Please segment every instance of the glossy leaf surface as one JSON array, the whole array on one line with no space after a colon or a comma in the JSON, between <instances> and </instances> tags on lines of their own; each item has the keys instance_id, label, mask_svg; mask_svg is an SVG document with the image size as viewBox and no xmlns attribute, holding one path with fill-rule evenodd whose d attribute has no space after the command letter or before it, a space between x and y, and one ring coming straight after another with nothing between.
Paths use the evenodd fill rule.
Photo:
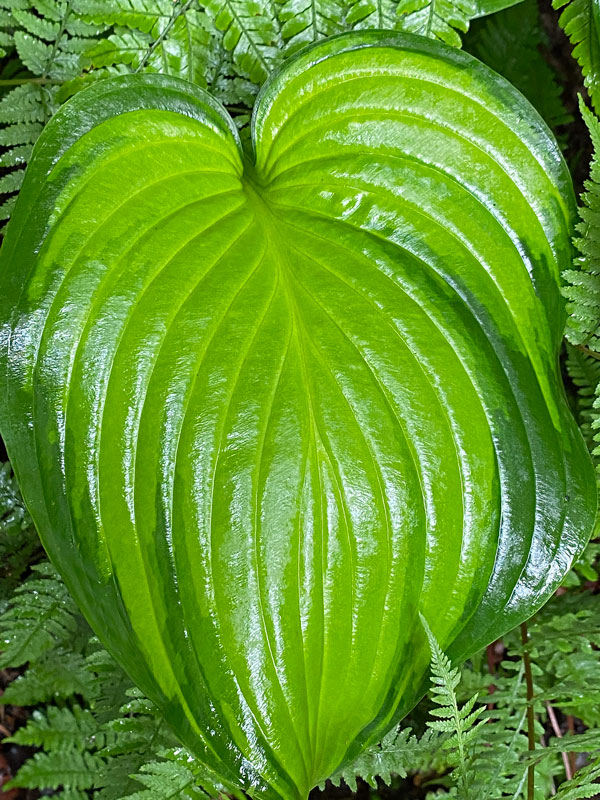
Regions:
<instances>
[{"instance_id":1,"label":"glossy leaf surface","mask_svg":"<svg viewBox=\"0 0 600 800\"><path fill-rule=\"evenodd\" d=\"M372 33L343 36L305 51L269 81L258 99L253 121L254 156L243 156L232 120L204 91L166 76L130 76L98 83L69 102L47 127L35 151L1 255L3 434L42 540L95 629L136 681L161 707L181 737L225 783L264 796L301 797L408 711L421 694L429 654L419 612L452 657L463 658L530 615L551 593L589 537L595 510L595 483L590 460L565 402L557 358L564 322L558 275L568 265L574 201L568 171L546 126L519 93L472 57L418 37Z\"/></svg>"}]
</instances>

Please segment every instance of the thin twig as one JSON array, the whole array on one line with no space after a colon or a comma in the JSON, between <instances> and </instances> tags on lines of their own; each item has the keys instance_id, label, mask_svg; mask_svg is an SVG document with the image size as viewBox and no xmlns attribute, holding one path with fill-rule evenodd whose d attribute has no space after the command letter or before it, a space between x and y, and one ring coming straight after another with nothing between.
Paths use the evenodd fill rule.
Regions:
<instances>
[{"instance_id":1,"label":"thin twig","mask_svg":"<svg viewBox=\"0 0 600 800\"><path fill-rule=\"evenodd\" d=\"M546 707L549 719L553 730L557 738L562 738L563 735L557 720L554 710L548 700L546 702ZM569 780L573 777L570 761L566 752L561 752L563 762L565 769L566 778Z\"/></svg>"},{"instance_id":2,"label":"thin twig","mask_svg":"<svg viewBox=\"0 0 600 800\"><path fill-rule=\"evenodd\" d=\"M533 705L534 689L530 655L527 647L528 641L528 634L527 625L525 622L520 625L521 635L521 640L524 647L523 660L525 672L528 704L527 708L528 748L530 752L536 750L535 731L534 707ZM535 767L533 763L528 767L527 778L527 800L534 800L535 784Z\"/></svg>"},{"instance_id":3,"label":"thin twig","mask_svg":"<svg viewBox=\"0 0 600 800\"><path fill-rule=\"evenodd\" d=\"M486 651L488 671L494 677L496 670L494 648L495 648L495 642L487 646ZM488 694L491 696L496 690L495 684L493 682L488 685ZM490 701L487 705L487 710L493 710L495 705L493 701Z\"/></svg>"},{"instance_id":4,"label":"thin twig","mask_svg":"<svg viewBox=\"0 0 600 800\"><path fill-rule=\"evenodd\" d=\"M566 717L567 728L570 734L575 734L575 722L574 718L572 714L567 714ZM576 772L577 768L576 761L576 754L573 752L569 752L568 756L572 774Z\"/></svg>"}]
</instances>

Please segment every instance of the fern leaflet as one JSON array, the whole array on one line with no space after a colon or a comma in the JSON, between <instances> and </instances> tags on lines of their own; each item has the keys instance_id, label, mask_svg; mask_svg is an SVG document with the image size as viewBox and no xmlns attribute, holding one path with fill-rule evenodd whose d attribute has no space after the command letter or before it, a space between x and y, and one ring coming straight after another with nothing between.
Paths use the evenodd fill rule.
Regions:
<instances>
[{"instance_id":1,"label":"fern leaflet","mask_svg":"<svg viewBox=\"0 0 600 800\"><path fill-rule=\"evenodd\" d=\"M580 217L575 242L579 255L575 262L575 269L567 270L563 275L567 285L563 291L566 298L569 315L566 333L568 340L575 345L585 344L593 351L600 351L600 173L600 121L581 103L581 112L589 130L594 149L594 153L590 169L590 177L586 184L579 213Z\"/></svg>"},{"instance_id":2,"label":"fern leaflet","mask_svg":"<svg viewBox=\"0 0 600 800\"><path fill-rule=\"evenodd\" d=\"M449 738L444 741L444 748L455 755L456 766L455 777L461 797L470 798L470 783L467 762L469 745L477 735L478 730L487 722L479 719L484 710L483 706L474 708L479 695L474 695L459 709L456 691L461 679L461 674L458 668L453 668L448 658L440 647L425 618L421 614L421 621L427 635L431 652L431 700L437 705L430 712L436 719L427 723L431 729L443 733L449 734Z\"/></svg>"},{"instance_id":3,"label":"fern leaflet","mask_svg":"<svg viewBox=\"0 0 600 800\"><path fill-rule=\"evenodd\" d=\"M574 47L573 54L581 66L585 83L595 108L597 109L600 95L600 14L597 5L597 0L553 0L553 8L562 10L559 22Z\"/></svg>"},{"instance_id":4,"label":"fern leaflet","mask_svg":"<svg viewBox=\"0 0 600 800\"><path fill-rule=\"evenodd\" d=\"M470 20L477 15L477 0L399 0L397 9L399 29L412 33L438 39L448 44L461 47L461 39L458 31L465 33L468 29Z\"/></svg>"}]
</instances>

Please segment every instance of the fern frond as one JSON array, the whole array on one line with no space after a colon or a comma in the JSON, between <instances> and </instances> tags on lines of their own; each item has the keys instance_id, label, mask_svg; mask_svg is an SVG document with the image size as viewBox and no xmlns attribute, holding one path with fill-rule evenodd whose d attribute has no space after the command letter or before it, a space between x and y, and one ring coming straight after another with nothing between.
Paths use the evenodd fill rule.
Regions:
<instances>
[{"instance_id":1,"label":"fern frond","mask_svg":"<svg viewBox=\"0 0 600 800\"><path fill-rule=\"evenodd\" d=\"M74 5L78 14L102 25L109 25L139 30L156 38L163 33L173 14L173 3L169 0L119 0L115 2L111 0L81 0ZM177 5L177 11L181 11L181 5Z\"/></svg>"},{"instance_id":2,"label":"fern frond","mask_svg":"<svg viewBox=\"0 0 600 800\"><path fill-rule=\"evenodd\" d=\"M154 761L142 766L139 772L131 777L146 788L127 796L129 800L168 800L168 798L181 798L181 800L193 800L200 797L206 800L209 796L196 784L196 780L192 772L180 763L169 761Z\"/></svg>"},{"instance_id":3,"label":"fern frond","mask_svg":"<svg viewBox=\"0 0 600 800\"><path fill-rule=\"evenodd\" d=\"M4 222L9 218L11 214L15 204L17 195L12 195L6 200L0 204L0 221Z\"/></svg>"},{"instance_id":4,"label":"fern frond","mask_svg":"<svg viewBox=\"0 0 600 800\"><path fill-rule=\"evenodd\" d=\"M377 777L388 785L392 782L392 775L404 777L415 768L432 738L431 734L425 736L423 741L419 740L412 732L410 728L402 729L393 728L383 739L379 745L369 748L355 760L352 764L330 776L329 781L336 786L340 786L343 781L353 792L357 791L357 778L361 778L373 788L377 788Z\"/></svg>"},{"instance_id":5,"label":"fern frond","mask_svg":"<svg viewBox=\"0 0 600 800\"><path fill-rule=\"evenodd\" d=\"M62 643L71 643L80 628L79 613L65 586L48 562L33 568L34 576L23 583L16 591L9 607L0 617L0 644L3 652L0 658L0 667L18 667L28 661L37 660L48 651Z\"/></svg>"},{"instance_id":6,"label":"fern frond","mask_svg":"<svg viewBox=\"0 0 600 800\"><path fill-rule=\"evenodd\" d=\"M460 47L462 42L459 32L465 33L468 29L470 20L476 16L478 8L477 0L399 0L397 9L398 19L397 27L401 30L437 39L453 46Z\"/></svg>"},{"instance_id":7,"label":"fern frond","mask_svg":"<svg viewBox=\"0 0 600 800\"><path fill-rule=\"evenodd\" d=\"M278 18L281 24L281 36L285 43L285 54L289 56L305 45L346 30L346 26L350 21L357 22L359 17L352 15L354 8L361 4L361 0L348 13L346 18L347 3L342 0L284 0L281 4L275 7ZM390 7L394 4L393 0L374 0L372 13L376 13L377 5ZM393 27L393 14L386 19L380 18L381 27ZM362 18L371 18L371 11L366 11ZM370 10L370 0L366 0L362 5L368 5Z\"/></svg>"},{"instance_id":8,"label":"fern frond","mask_svg":"<svg viewBox=\"0 0 600 800\"><path fill-rule=\"evenodd\" d=\"M208 76L208 90L233 112L239 113L240 109L251 109L259 87L250 80L239 75L231 59L230 53L226 50L221 40L215 40L215 46L211 53L211 61Z\"/></svg>"},{"instance_id":9,"label":"fern frond","mask_svg":"<svg viewBox=\"0 0 600 800\"><path fill-rule=\"evenodd\" d=\"M175 740L167 727L163 725L163 720L157 708L134 687L127 692L135 692L136 698L118 708L118 716L103 723L97 731L94 738L95 744L100 754L107 757L121 756L137 752L142 753L147 749L149 743L157 747L167 747L175 744ZM115 713L113 706L113 718Z\"/></svg>"},{"instance_id":10,"label":"fern frond","mask_svg":"<svg viewBox=\"0 0 600 800\"><path fill-rule=\"evenodd\" d=\"M552 129L568 124L573 120L572 116L567 112L561 98L562 90L557 82L555 72L542 55L541 49L547 44L547 38L540 23L540 14L537 0L523 0L519 4L494 14L476 23L464 42L463 47L506 78L527 97Z\"/></svg>"},{"instance_id":11,"label":"fern frond","mask_svg":"<svg viewBox=\"0 0 600 800\"><path fill-rule=\"evenodd\" d=\"M43 788L48 790L61 788L73 790L89 790L98 786L98 779L104 766L103 759L88 752L67 751L60 753L54 752L50 754L41 752L36 753L22 765L14 779L5 788Z\"/></svg>"},{"instance_id":12,"label":"fern frond","mask_svg":"<svg viewBox=\"0 0 600 800\"><path fill-rule=\"evenodd\" d=\"M578 771L571 780L567 781L561 785L555 796L555 800L584 800L597 797L599 792L600 768L600 757L597 757L590 763Z\"/></svg>"},{"instance_id":13,"label":"fern frond","mask_svg":"<svg viewBox=\"0 0 600 800\"><path fill-rule=\"evenodd\" d=\"M575 410L580 429L590 451L594 449L597 443L595 439L595 432L592 426L594 422L598 417L598 411L593 407L596 399L596 390L600 383L600 360L579 347L567 343L566 350L567 354L566 363L567 372L577 390L575 405Z\"/></svg>"},{"instance_id":14,"label":"fern frond","mask_svg":"<svg viewBox=\"0 0 600 800\"><path fill-rule=\"evenodd\" d=\"M527 699L524 676L524 666L522 661L513 662L508 676L502 674L495 676L494 693L490 697L494 704L493 709L484 711L483 718L487 721L482 736L476 738L468 754L466 768L469 779L469 791L475 800L496 800L496 797L520 797L519 788L524 785L527 770L522 758L528 753L527 722Z\"/></svg>"},{"instance_id":15,"label":"fern frond","mask_svg":"<svg viewBox=\"0 0 600 800\"><path fill-rule=\"evenodd\" d=\"M576 227L577 235L574 242L579 254L575 261L575 268L564 272L563 277L566 282L563 293L567 300L567 308L569 315L566 332L567 339L574 345L586 344L593 351L600 351L600 157L600 121L580 102L581 113L590 133L594 149L589 178L585 183L585 191L581 199L582 204L579 210L580 221Z\"/></svg>"},{"instance_id":16,"label":"fern frond","mask_svg":"<svg viewBox=\"0 0 600 800\"><path fill-rule=\"evenodd\" d=\"M87 76L87 80L95 80L103 75L123 71L145 71L165 73L186 79L206 88L211 78L211 67L218 36L210 17L199 5L197 0L159 0L155 3L148 0L76 0L75 8L81 19L88 20L109 28L109 34L96 42L86 55L90 59L93 69ZM77 82L73 82L69 88L78 89Z\"/></svg>"},{"instance_id":17,"label":"fern frond","mask_svg":"<svg viewBox=\"0 0 600 800\"><path fill-rule=\"evenodd\" d=\"M77 695L86 699L94 696L95 688L93 678L86 669L85 661L80 654L59 648L51 651L28 668L25 673L9 684L0 699L0 703L9 703L16 706L31 706L46 702L72 698Z\"/></svg>"},{"instance_id":18,"label":"fern frond","mask_svg":"<svg viewBox=\"0 0 600 800\"><path fill-rule=\"evenodd\" d=\"M215 26L223 35L223 45L231 54L234 65L238 68L240 74L257 84L262 83L270 73L275 63L280 61L280 51L278 47L282 33L278 16L274 12L274 6L265 0L205 0L205 5L213 17ZM316 0L290 0L281 8L284 15L291 13L299 18L298 25L304 25L303 18L307 15L316 19Z\"/></svg>"},{"instance_id":19,"label":"fern frond","mask_svg":"<svg viewBox=\"0 0 600 800\"><path fill-rule=\"evenodd\" d=\"M7 530L20 529L25 529L31 525L31 521L25 507L10 464L8 461L0 465L0 524L3 535Z\"/></svg>"},{"instance_id":20,"label":"fern frond","mask_svg":"<svg viewBox=\"0 0 600 800\"><path fill-rule=\"evenodd\" d=\"M21 120L11 124L4 128L0 129L0 147L7 147L33 145L41 133L43 127L43 123L32 123L25 120ZM5 109L11 105L8 98L12 95L7 95L4 99L6 100Z\"/></svg>"},{"instance_id":21,"label":"fern frond","mask_svg":"<svg viewBox=\"0 0 600 800\"><path fill-rule=\"evenodd\" d=\"M567 371L577 391L575 403L575 412L581 433L588 447L597 470L600 470L600 359L594 357L594 351L586 352L586 348L567 343L567 358L566 363ZM594 545L589 545L573 567L574 571L567 576L567 582L571 576L575 578L575 584L578 583L576 573L581 572L587 580L597 580L598 576L592 565L594 558Z\"/></svg>"},{"instance_id":22,"label":"fern frond","mask_svg":"<svg viewBox=\"0 0 600 800\"><path fill-rule=\"evenodd\" d=\"M66 707L49 706L44 710L34 710L28 720L26 725L18 729L14 735L4 741L26 746L40 748L57 753L77 751L82 753L88 746L88 740L96 731L97 725L91 712L76 704L72 708Z\"/></svg>"},{"instance_id":23,"label":"fern frond","mask_svg":"<svg viewBox=\"0 0 600 800\"><path fill-rule=\"evenodd\" d=\"M100 646L96 638L92 637L89 646L89 651L86 657L85 667L94 686L94 692L90 702L90 706L99 724L109 723L115 716L115 712L127 703L127 692L132 686L131 681L110 655Z\"/></svg>"},{"instance_id":24,"label":"fern frond","mask_svg":"<svg viewBox=\"0 0 600 800\"><path fill-rule=\"evenodd\" d=\"M600 32L596 16L596 0L553 0L552 4L555 9L563 9L558 21L573 46L573 55L577 60L583 72L585 85L596 110L600 99Z\"/></svg>"},{"instance_id":25,"label":"fern frond","mask_svg":"<svg viewBox=\"0 0 600 800\"><path fill-rule=\"evenodd\" d=\"M600 627L597 610L598 598L594 593L577 591L558 596L537 615L535 624L529 628L529 643L536 683L535 694L538 699L549 702L563 713L575 715L588 726L600 726L600 676L598 672L598 647L600 643Z\"/></svg>"},{"instance_id":26,"label":"fern frond","mask_svg":"<svg viewBox=\"0 0 600 800\"><path fill-rule=\"evenodd\" d=\"M30 564L37 559L41 549L39 539L24 505L10 464L7 462L0 465L0 616L8 606L10 597Z\"/></svg>"},{"instance_id":27,"label":"fern frond","mask_svg":"<svg viewBox=\"0 0 600 800\"><path fill-rule=\"evenodd\" d=\"M77 75L83 66L81 55L90 45L90 41L102 32L102 28L96 25L86 24L76 18L71 0L32 0L26 7L14 8L12 14L19 27L14 34L15 45L20 59L41 82L61 82Z\"/></svg>"},{"instance_id":28,"label":"fern frond","mask_svg":"<svg viewBox=\"0 0 600 800\"><path fill-rule=\"evenodd\" d=\"M196 787L201 788L206 795L211 798L220 798L228 796L237 800L245 800L246 796L239 788L222 784L214 773L210 770L199 760L193 756L184 747L176 746L159 751L159 756L179 766L193 775Z\"/></svg>"},{"instance_id":29,"label":"fern frond","mask_svg":"<svg viewBox=\"0 0 600 800\"><path fill-rule=\"evenodd\" d=\"M89 795L87 792L73 789L66 789L64 790L53 794L54 800L89 800Z\"/></svg>"},{"instance_id":30,"label":"fern frond","mask_svg":"<svg viewBox=\"0 0 600 800\"><path fill-rule=\"evenodd\" d=\"M151 38L147 35L137 31L132 31L119 29L104 39L100 39L87 54L94 69L100 69L122 64L135 68L149 48L151 43Z\"/></svg>"},{"instance_id":31,"label":"fern frond","mask_svg":"<svg viewBox=\"0 0 600 800\"><path fill-rule=\"evenodd\" d=\"M456 691L461 679L460 669L452 666L450 661L439 645L425 618L421 614L421 621L427 636L431 653L431 673L430 678L432 686L429 699L439 707L431 710L431 714L438 719L428 721L427 725L433 730L450 735L442 746L456 756L455 778L462 798L469 800L470 795L469 783L469 771L467 762L468 748L477 735L481 727L486 724L486 720L479 719L484 710L483 706L475 708L477 695L470 698L463 706L459 707Z\"/></svg>"},{"instance_id":32,"label":"fern frond","mask_svg":"<svg viewBox=\"0 0 600 800\"><path fill-rule=\"evenodd\" d=\"M0 123L7 124L12 123L17 115L21 123L38 123L43 124L45 120L44 112L40 100L40 93L43 88L36 84L29 83L17 87L0 101Z\"/></svg>"},{"instance_id":33,"label":"fern frond","mask_svg":"<svg viewBox=\"0 0 600 800\"><path fill-rule=\"evenodd\" d=\"M20 84L0 100L0 122L6 126L0 130L0 145L9 148L2 156L3 166L15 168L4 177L0 190L0 195L14 196L22 180L21 170L27 163L31 150L43 127L60 105L59 88L62 83L79 75L86 62L84 54L103 28L87 23L77 18L71 0L2 0L4 16L0 18L0 47L6 43L2 30L4 25L11 27L11 46L15 48L20 61L27 71ZM2 217L9 217L11 207L4 199Z\"/></svg>"},{"instance_id":34,"label":"fern frond","mask_svg":"<svg viewBox=\"0 0 600 800\"><path fill-rule=\"evenodd\" d=\"M4 57L13 50L15 46L14 41L14 30L18 26L12 12L14 8L19 8L21 4L10 0L0 0L0 58Z\"/></svg>"},{"instance_id":35,"label":"fern frond","mask_svg":"<svg viewBox=\"0 0 600 800\"><path fill-rule=\"evenodd\" d=\"M345 17L346 25L352 29L368 29L372 28L389 29L393 29L397 27L397 14L398 0L357 0L351 4L351 6Z\"/></svg>"}]
</instances>

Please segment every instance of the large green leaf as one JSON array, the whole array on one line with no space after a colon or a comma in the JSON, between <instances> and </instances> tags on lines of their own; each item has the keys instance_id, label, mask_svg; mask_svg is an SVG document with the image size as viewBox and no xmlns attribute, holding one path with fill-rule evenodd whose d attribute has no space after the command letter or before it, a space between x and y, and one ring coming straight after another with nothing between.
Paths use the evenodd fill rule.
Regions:
<instances>
[{"instance_id":1,"label":"large green leaf","mask_svg":"<svg viewBox=\"0 0 600 800\"><path fill-rule=\"evenodd\" d=\"M564 319L558 276L569 263L574 200L568 171L545 124L516 90L468 55L418 37L372 33L341 36L302 53L267 83L254 109L252 157L243 156L232 120L204 91L170 77L137 75L101 82L71 100L47 127L35 151L1 254L2 378L6 399L0 427L45 546L98 634L137 682L163 709L180 736L228 786L241 786L253 795L300 797L408 711L421 693L429 656L420 611L443 647L459 660L535 612L554 589L589 537L596 504L595 482L588 455L565 402L557 364Z\"/></svg>"}]
</instances>

